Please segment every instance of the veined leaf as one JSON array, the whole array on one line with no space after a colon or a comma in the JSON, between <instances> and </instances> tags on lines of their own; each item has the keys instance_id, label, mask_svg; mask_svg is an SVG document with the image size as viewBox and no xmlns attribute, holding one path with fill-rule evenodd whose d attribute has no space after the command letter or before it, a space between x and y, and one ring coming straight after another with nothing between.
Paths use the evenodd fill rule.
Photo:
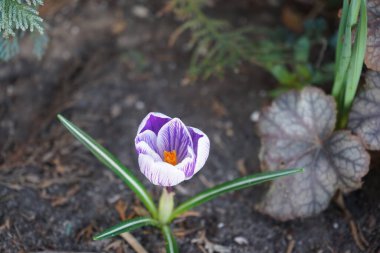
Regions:
<instances>
[{"instance_id":1,"label":"veined leaf","mask_svg":"<svg viewBox=\"0 0 380 253\"><path fill-rule=\"evenodd\" d=\"M380 71L380 28L379 24L380 12L380 0L368 0L367 4L368 20L368 33L367 46L365 58L365 63L368 68L373 70Z\"/></svg>"},{"instance_id":2,"label":"veined leaf","mask_svg":"<svg viewBox=\"0 0 380 253\"><path fill-rule=\"evenodd\" d=\"M123 166L121 162L116 158L107 150L99 144L83 131L61 115L57 115L62 124L83 144L89 149L98 160L114 172L120 178L135 192L137 196L149 211L153 217L157 217L157 209L150 195L142 184L127 168Z\"/></svg>"},{"instance_id":3,"label":"veined leaf","mask_svg":"<svg viewBox=\"0 0 380 253\"><path fill-rule=\"evenodd\" d=\"M288 170L283 170L261 173L255 174L248 176L240 178L227 182L221 184L200 193L179 205L173 212L171 217L172 219L183 213L188 210L197 206L203 203L211 200L223 194L248 187L275 179L281 177L301 172L304 170L302 169L286 169Z\"/></svg>"},{"instance_id":4,"label":"veined leaf","mask_svg":"<svg viewBox=\"0 0 380 253\"><path fill-rule=\"evenodd\" d=\"M368 71L366 74L366 84L359 92L355 99L352 107L350 113L349 117L348 128L350 129L361 138L363 142L367 149L372 150L380 150L380 72Z\"/></svg>"},{"instance_id":5,"label":"veined leaf","mask_svg":"<svg viewBox=\"0 0 380 253\"><path fill-rule=\"evenodd\" d=\"M127 232L134 230L143 226L158 226L158 222L155 220L149 217L140 217L126 221L124 221L98 234L93 237L93 240L98 240L105 239L107 238L116 236L122 233Z\"/></svg>"},{"instance_id":6,"label":"veined leaf","mask_svg":"<svg viewBox=\"0 0 380 253\"><path fill-rule=\"evenodd\" d=\"M280 220L285 220L314 215L324 210L337 189L348 192L361 187L361 178L369 171L369 156L359 138L348 131L334 131L336 119L336 105L333 98L324 94L322 90L315 88L305 88L300 92L289 92L277 98L269 108L265 109L261 115L258 125L262 145L260 153L260 158L263 170L275 171L281 168L303 167L305 172L289 177L282 178L273 182L263 201L257 207L260 211Z\"/></svg>"}]
</instances>

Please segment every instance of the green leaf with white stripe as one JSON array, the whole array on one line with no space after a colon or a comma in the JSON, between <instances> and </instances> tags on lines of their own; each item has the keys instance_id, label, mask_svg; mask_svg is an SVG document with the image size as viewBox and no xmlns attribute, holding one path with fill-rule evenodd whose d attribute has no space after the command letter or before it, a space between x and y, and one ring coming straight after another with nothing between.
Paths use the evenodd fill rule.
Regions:
<instances>
[{"instance_id":1,"label":"green leaf with white stripe","mask_svg":"<svg viewBox=\"0 0 380 253\"><path fill-rule=\"evenodd\" d=\"M157 217L158 212L156 207L150 195L146 189L143 185L132 173L132 172L122 165L122 163L107 150L98 143L83 131L61 115L58 115L58 118L61 122L80 142L86 146L99 161L111 170L120 178L135 192L137 196L140 200L145 206L154 218Z\"/></svg>"},{"instance_id":2,"label":"green leaf with white stripe","mask_svg":"<svg viewBox=\"0 0 380 253\"><path fill-rule=\"evenodd\" d=\"M158 222L155 220L149 217L140 217L138 218L137 218L122 222L117 225L110 228L98 234L93 237L93 240L100 240L116 236L120 234L134 230L143 226L157 226Z\"/></svg>"}]
</instances>

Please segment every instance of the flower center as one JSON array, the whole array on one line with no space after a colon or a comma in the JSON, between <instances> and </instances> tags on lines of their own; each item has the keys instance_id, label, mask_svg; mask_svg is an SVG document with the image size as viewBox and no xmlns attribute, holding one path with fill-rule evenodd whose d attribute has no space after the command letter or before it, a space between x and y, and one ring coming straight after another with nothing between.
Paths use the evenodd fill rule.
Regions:
<instances>
[{"instance_id":1,"label":"flower center","mask_svg":"<svg viewBox=\"0 0 380 253\"><path fill-rule=\"evenodd\" d=\"M164 161L170 164L175 166L176 164L177 166L177 158L176 151L174 150L172 151L164 151Z\"/></svg>"}]
</instances>

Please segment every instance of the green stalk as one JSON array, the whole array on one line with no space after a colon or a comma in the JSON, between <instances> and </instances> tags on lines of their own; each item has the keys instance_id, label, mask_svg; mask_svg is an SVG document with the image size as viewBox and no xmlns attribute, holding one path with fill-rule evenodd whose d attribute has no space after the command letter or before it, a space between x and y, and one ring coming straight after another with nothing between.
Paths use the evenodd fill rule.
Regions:
<instances>
[{"instance_id":1,"label":"green stalk","mask_svg":"<svg viewBox=\"0 0 380 253\"><path fill-rule=\"evenodd\" d=\"M165 226L162 226L161 230L165 240L166 248L166 253L179 253L179 251L177 243L173 234L169 226L167 225L163 225Z\"/></svg>"}]
</instances>

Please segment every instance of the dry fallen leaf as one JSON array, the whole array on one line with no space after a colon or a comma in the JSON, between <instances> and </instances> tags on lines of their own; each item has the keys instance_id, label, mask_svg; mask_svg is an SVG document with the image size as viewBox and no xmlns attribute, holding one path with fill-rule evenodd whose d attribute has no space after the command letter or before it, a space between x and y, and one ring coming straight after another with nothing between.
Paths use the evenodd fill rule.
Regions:
<instances>
[{"instance_id":1,"label":"dry fallen leaf","mask_svg":"<svg viewBox=\"0 0 380 253\"><path fill-rule=\"evenodd\" d=\"M127 204L122 200L118 200L116 204L115 203L115 208L118 213L121 220L123 221L127 219L126 214L127 208Z\"/></svg>"},{"instance_id":2,"label":"dry fallen leaf","mask_svg":"<svg viewBox=\"0 0 380 253\"><path fill-rule=\"evenodd\" d=\"M366 74L366 84L360 91L354 100L353 105L350 112L349 119L348 128L358 135L362 140L367 149L372 150L380 150L380 73L373 71L368 71Z\"/></svg>"},{"instance_id":3,"label":"dry fallen leaf","mask_svg":"<svg viewBox=\"0 0 380 253\"><path fill-rule=\"evenodd\" d=\"M339 131L333 132L336 121L336 104L332 97L326 95L319 88L306 88L299 92L293 91L285 94L276 99L270 107L263 111L258 126L262 144L260 155L263 170L273 171L288 168L304 168L306 172L279 179L273 182L263 201L257 207L260 211L280 220L285 220L314 215L325 209L337 189L347 192L361 187L361 179L369 170L369 156L359 138L353 135L348 131Z\"/></svg>"},{"instance_id":4,"label":"dry fallen leaf","mask_svg":"<svg viewBox=\"0 0 380 253\"><path fill-rule=\"evenodd\" d=\"M367 4L368 24L367 49L366 47L365 63L368 68L373 70L380 71L380 25L379 27L380 21L380 0L368 0Z\"/></svg>"}]
</instances>

